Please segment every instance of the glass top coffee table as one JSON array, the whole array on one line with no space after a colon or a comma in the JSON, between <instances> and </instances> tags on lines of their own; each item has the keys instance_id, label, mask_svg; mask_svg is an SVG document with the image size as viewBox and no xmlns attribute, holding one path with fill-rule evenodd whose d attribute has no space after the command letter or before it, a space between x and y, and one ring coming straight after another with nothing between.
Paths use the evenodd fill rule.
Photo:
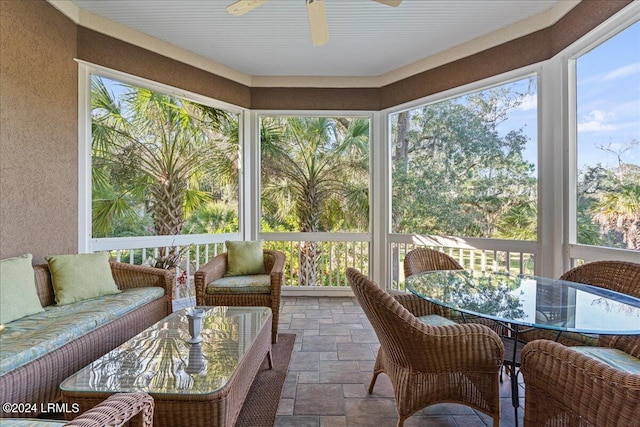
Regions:
<instances>
[{"instance_id":1,"label":"glass top coffee table","mask_svg":"<svg viewBox=\"0 0 640 427\"><path fill-rule=\"evenodd\" d=\"M66 379L61 385L62 398L65 403L79 403L81 413L96 405L113 393L141 391L151 394L155 401L154 426L233 426L253 380L267 355L271 368L271 309L262 307L203 307L201 342L192 345L185 309L177 311L134 337Z\"/></svg>"}]
</instances>

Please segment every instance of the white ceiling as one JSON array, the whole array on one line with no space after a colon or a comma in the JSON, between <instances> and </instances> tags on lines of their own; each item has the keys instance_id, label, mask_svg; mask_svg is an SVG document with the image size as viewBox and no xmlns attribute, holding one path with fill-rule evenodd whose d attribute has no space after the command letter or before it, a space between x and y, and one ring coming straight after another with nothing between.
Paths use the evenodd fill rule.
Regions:
<instances>
[{"instance_id":1,"label":"white ceiling","mask_svg":"<svg viewBox=\"0 0 640 427\"><path fill-rule=\"evenodd\" d=\"M532 31L551 24L577 3L563 0L405 0L397 9L369 0L325 0L330 39L326 46L312 47L304 0L271 0L243 16L230 16L224 8L236 0L71 0L81 10L115 22L250 76L380 76L480 38L486 38L509 29L515 37L519 31ZM65 0L48 0L55 5ZM559 3L572 3L568 7Z\"/></svg>"}]
</instances>

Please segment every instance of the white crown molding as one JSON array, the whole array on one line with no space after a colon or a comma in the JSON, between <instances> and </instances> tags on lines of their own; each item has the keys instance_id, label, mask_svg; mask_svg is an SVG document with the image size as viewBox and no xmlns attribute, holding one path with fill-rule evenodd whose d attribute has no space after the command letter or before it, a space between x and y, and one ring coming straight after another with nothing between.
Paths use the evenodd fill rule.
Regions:
<instances>
[{"instance_id":1,"label":"white crown molding","mask_svg":"<svg viewBox=\"0 0 640 427\"><path fill-rule=\"evenodd\" d=\"M486 35L379 76L345 76L341 77L301 76L252 76L165 42L77 7L71 0L46 0L77 24L90 29L206 71L250 87L307 87L330 88L379 88L420 73L463 58L551 26L577 5L582 0L561 0L553 7L542 13L518 22Z\"/></svg>"},{"instance_id":2,"label":"white crown molding","mask_svg":"<svg viewBox=\"0 0 640 427\"><path fill-rule=\"evenodd\" d=\"M77 24L84 27L123 41L195 67L248 86L251 86L251 76L204 57L191 52L138 31L92 13L78 7L70 0L46 0Z\"/></svg>"}]
</instances>

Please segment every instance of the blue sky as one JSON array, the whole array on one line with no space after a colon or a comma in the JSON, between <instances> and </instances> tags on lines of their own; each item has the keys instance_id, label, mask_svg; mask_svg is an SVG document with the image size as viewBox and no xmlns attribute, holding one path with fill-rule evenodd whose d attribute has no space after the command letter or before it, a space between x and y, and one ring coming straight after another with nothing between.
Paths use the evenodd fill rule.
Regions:
<instances>
[{"instance_id":1,"label":"blue sky","mask_svg":"<svg viewBox=\"0 0 640 427\"><path fill-rule=\"evenodd\" d=\"M593 166L599 163L608 167L617 165L617 153L621 153L621 161L640 165L640 145L629 145L630 141L636 141L640 144L640 22L633 25L577 59L577 65L578 168L582 169L587 165ZM537 101L534 94L526 97L522 105L512 111L508 120L500 126L500 131L505 133L512 129L522 127L530 140L524 155L532 163L537 164ZM521 91L526 92L525 80L513 84ZM605 151L599 147L604 147L611 151Z\"/></svg>"},{"instance_id":2,"label":"blue sky","mask_svg":"<svg viewBox=\"0 0 640 427\"><path fill-rule=\"evenodd\" d=\"M621 157L622 161L640 165L640 145L628 146L629 142L634 140L640 143L640 22L633 25L579 58L577 62L577 106L578 128L578 166L601 164L611 166L617 165L617 157L615 153L627 148ZM609 148L613 153L598 149L602 146Z\"/></svg>"}]
</instances>

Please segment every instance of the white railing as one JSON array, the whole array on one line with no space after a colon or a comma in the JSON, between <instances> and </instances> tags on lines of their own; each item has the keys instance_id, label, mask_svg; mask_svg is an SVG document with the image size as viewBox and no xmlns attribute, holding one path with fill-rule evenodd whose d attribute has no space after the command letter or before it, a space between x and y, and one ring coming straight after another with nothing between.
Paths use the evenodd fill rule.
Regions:
<instances>
[{"instance_id":1,"label":"white railing","mask_svg":"<svg viewBox=\"0 0 640 427\"><path fill-rule=\"evenodd\" d=\"M420 247L426 247L443 252L455 259L464 269L473 271L488 272L500 272L514 274L534 274L537 243L530 241L518 241L498 239L470 238L465 238L446 236L410 235L393 234L389 236L390 254L391 290L404 290L404 257L410 250Z\"/></svg>"},{"instance_id":2,"label":"white railing","mask_svg":"<svg viewBox=\"0 0 640 427\"><path fill-rule=\"evenodd\" d=\"M367 233L261 233L259 237L263 240L266 248L279 250L286 255L285 276L285 290L296 291L312 291L349 290L345 274L347 267L354 267L366 274L370 273L371 247L371 236ZM391 290L404 290L403 260L407 252L418 247L428 247L442 251L453 257L467 270L534 274L536 243L506 240L394 234L388 236ZM216 255L226 250L225 240L239 240L238 234L211 235L152 236L146 237L98 239L92 240L92 251L110 251L116 260L133 264L142 264L149 258L157 258L171 248L178 249L188 247L180 267L189 279L185 288L173 296L178 299L193 295L193 274L203 265Z\"/></svg>"},{"instance_id":3,"label":"white railing","mask_svg":"<svg viewBox=\"0 0 640 427\"><path fill-rule=\"evenodd\" d=\"M371 236L366 233L262 233L261 237L265 242L265 247L278 250L284 253L287 259L285 267L285 282L288 287L323 288L349 288L345 275L347 267L357 268L365 274L369 273L370 247Z\"/></svg>"}]
</instances>

